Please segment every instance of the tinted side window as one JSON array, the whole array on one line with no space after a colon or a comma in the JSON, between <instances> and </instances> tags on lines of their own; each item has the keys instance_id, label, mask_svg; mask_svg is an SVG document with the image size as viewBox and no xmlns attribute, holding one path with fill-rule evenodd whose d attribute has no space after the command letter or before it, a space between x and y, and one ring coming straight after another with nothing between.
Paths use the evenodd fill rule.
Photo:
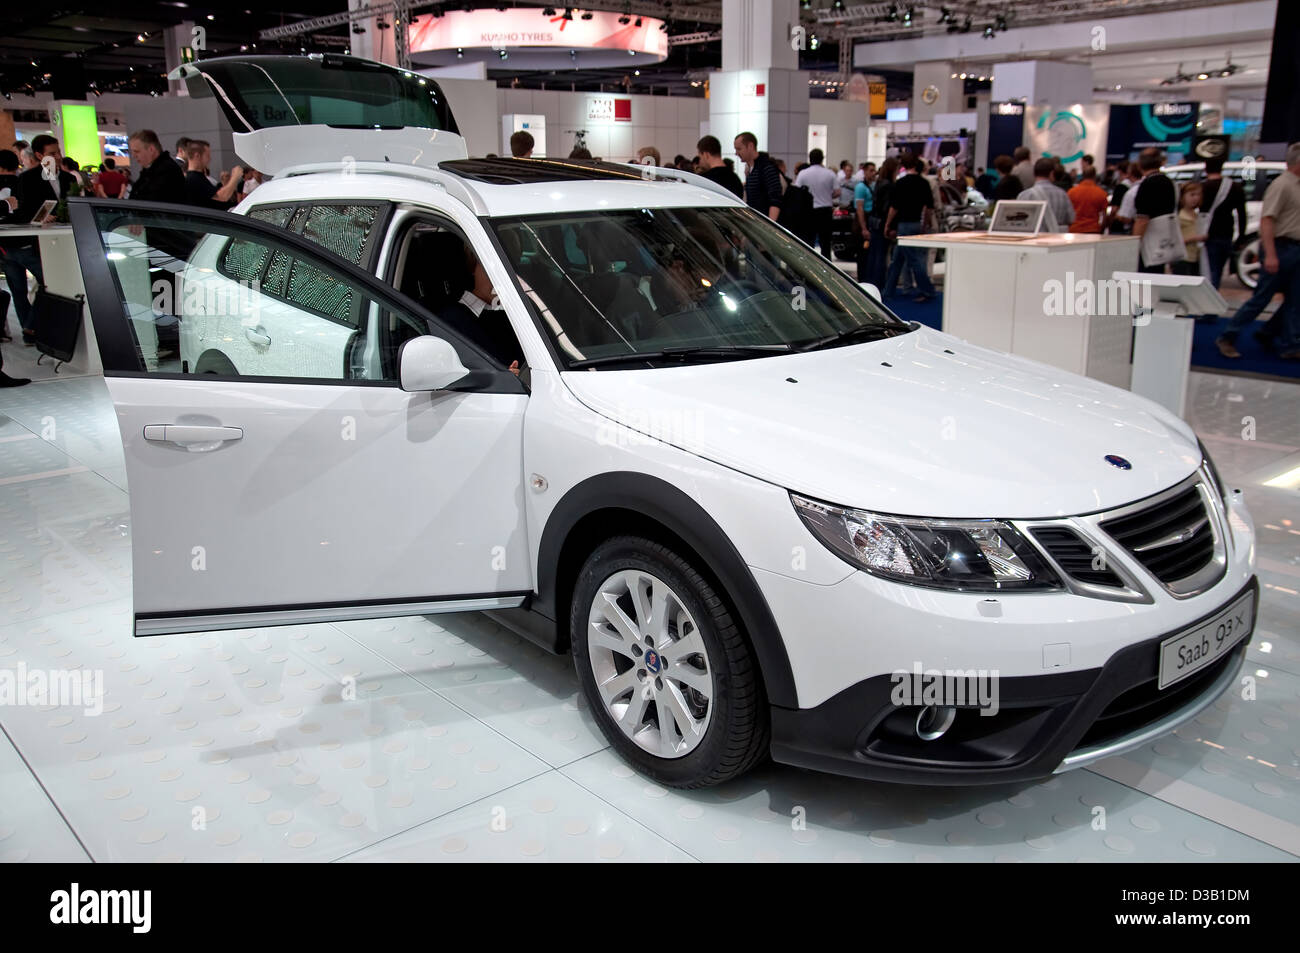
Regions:
<instances>
[{"instance_id":1,"label":"tinted side window","mask_svg":"<svg viewBox=\"0 0 1300 953\"><path fill-rule=\"evenodd\" d=\"M153 374L213 374L245 377L352 381L397 382L397 352L406 340L429 331L426 318L395 306L361 279L322 257L285 244L277 235L252 231L238 216L224 216L219 223L178 213L136 211L127 203L114 203L114 207L96 210L99 237L120 304L113 315L95 314L96 330L115 342L105 360L107 371L142 371Z\"/></svg>"}]
</instances>

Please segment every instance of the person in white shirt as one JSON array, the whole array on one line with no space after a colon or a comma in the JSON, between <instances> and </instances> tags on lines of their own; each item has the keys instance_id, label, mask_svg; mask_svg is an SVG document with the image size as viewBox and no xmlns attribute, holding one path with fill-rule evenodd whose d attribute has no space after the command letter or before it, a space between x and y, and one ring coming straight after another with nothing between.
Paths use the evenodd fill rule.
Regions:
<instances>
[{"instance_id":1,"label":"person in white shirt","mask_svg":"<svg viewBox=\"0 0 1300 953\"><path fill-rule=\"evenodd\" d=\"M848 160L843 160L836 174L835 181L836 188L840 189L840 196L837 204L843 207L851 207L852 197L853 184L850 180L854 170L853 164ZM844 188L848 182L848 189Z\"/></svg>"},{"instance_id":2,"label":"person in white shirt","mask_svg":"<svg viewBox=\"0 0 1300 953\"><path fill-rule=\"evenodd\" d=\"M839 196L841 189L836 183L836 175L824 165L824 152L820 149L812 149L809 155L810 164L799 173L794 184L808 189L813 201L813 229L822 254L831 258L831 236L833 217L833 202Z\"/></svg>"}]
</instances>

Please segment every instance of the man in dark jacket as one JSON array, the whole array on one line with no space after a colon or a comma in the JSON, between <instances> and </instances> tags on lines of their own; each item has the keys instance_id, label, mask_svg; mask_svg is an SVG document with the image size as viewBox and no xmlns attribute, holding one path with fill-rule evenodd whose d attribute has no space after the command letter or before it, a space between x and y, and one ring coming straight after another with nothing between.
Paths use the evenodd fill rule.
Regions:
<instances>
[{"instance_id":1,"label":"man in dark jacket","mask_svg":"<svg viewBox=\"0 0 1300 953\"><path fill-rule=\"evenodd\" d=\"M1245 193L1240 183L1223 177L1224 156L1217 156L1207 159L1205 166L1206 176L1202 186L1202 199L1200 210L1203 214L1213 212L1204 246L1208 263L1210 281L1216 289L1220 286L1223 270L1231 255L1234 242L1233 217L1237 220L1237 240L1244 237L1248 224ZM1229 190L1219 199L1220 189Z\"/></svg>"},{"instance_id":2,"label":"man in dark jacket","mask_svg":"<svg viewBox=\"0 0 1300 953\"><path fill-rule=\"evenodd\" d=\"M61 150L56 139L49 135L38 135L32 141L32 150L39 164L18 176L16 188L8 200L10 214L5 220L22 225L31 222L46 201L63 199L77 183L76 177L62 169ZM22 330L24 344L35 345L32 311L27 292L27 272L35 275L39 284L45 284L37 240L33 235L4 240L0 251L3 255L3 268Z\"/></svg>"},{"instance_id":3,"label":"man in dark jacket","mask_svg":"<svg viewBox=\"0 0 1300 953\"><path fill-rule=\"evenodd\" d=\"M756 137L751 132L743 132L736 136L733 145L737 155L749 168L745 183L745 198L748 205L775 221L780 216L783 191L782 178L775 164L766 153L762 153L758 150Z\"/></svg>"},{"instance_id":4,"label":"man in dark jacket","mask_svg":"<svg viewBox=\"0 0 1300 953\"><path fill-rule=\"evenodd\" d=\"M129 145L133 163L140 170L129 197L135 200L183 204L187 202L185 174L177 163L163 148L155 132L147 128L130 134Z\"/></svg>"}]
</instances>

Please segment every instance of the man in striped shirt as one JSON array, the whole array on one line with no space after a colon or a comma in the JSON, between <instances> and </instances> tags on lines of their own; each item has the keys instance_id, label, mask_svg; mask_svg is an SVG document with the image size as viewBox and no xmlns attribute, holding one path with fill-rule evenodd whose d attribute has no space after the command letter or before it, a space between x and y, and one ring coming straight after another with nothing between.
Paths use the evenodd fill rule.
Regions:
<instances>
[{"instance_id":1,"label":"man in striped shirt","mask_svg":"<svg viewBox=\"0 0 1300 953\"><path fill-rule=\"evenodd\" d=\"M1075 215L1073 206L1066 191L1052 182L1051 178L1055 170L1055 160L1043 156L1034 163L1034 170L1035 181L1033 186L1023 191L1016 197L1016 201L1046 201L1047 207L1041 230L1045 232L1065 232L1074 221Z\"/></svg>"}]
</instances>

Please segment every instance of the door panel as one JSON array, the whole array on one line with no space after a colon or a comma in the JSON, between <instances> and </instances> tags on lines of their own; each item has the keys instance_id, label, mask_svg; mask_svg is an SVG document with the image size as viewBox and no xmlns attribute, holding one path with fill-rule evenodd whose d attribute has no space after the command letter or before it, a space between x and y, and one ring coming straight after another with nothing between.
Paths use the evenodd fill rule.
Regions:
<instances>
[{"instance_id":1,"label":"door panel","mask_svg":"<svg viewBox=\"0 0 1300 953\"><path fill-rule=\"evenodd\" d=\"M522 429L527 396L514 377L371 276L307 240L240 216L140 203L73 202L72 215L91 313L120 427L131 493L135 604L138 633L434 611L439 606L516 604L532 587L523 518ZM395 383L401 342L431 330L452 342L470 373L460 390L407 394Z\"/></svg>"},{"instance_id":2,"label":"door panel","mask_svg":"<svg viewBox=\"0 0 1300 953\"><path fill-rule=\"evenodd\" d=\"M530 590L519 458L525 397L515 394L408 394L396 388L201 380L166 381L142 377L112 377L107 380L122 434L131 494L136 616L140 617L444 598ZM243 436L207 451L146 439L145 428L159 424L240 427Z\"/></svg>"}]
</instances>

